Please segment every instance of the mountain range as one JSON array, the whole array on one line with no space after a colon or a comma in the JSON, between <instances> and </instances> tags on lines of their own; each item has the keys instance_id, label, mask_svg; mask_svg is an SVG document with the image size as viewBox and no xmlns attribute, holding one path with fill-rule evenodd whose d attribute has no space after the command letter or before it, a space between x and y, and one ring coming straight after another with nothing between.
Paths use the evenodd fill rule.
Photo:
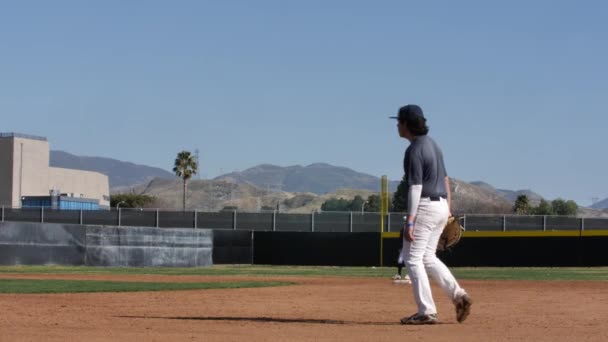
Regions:
<instances>
[{"instance_id":1,"label":"mountain range","mask_svg":"<svg viewBox=\"0 0 608 342\"><path fill-rule=\"evenodd\" d=\"M62 151L50 150L50 166L55 167L75 169L99 172L108 176L110 185L110 188L128 187L140 184L145 184L157 177L164 178L175 178L174 174L160 168L141 165L109 158L78 156Z\"/></svg>"},{"instance_id":2,"label":"mountain range","mask_svg":"<svg viewBox=\"0 0 608 342\"><path fill-rule=\"evenodd\" d=\"M275 191L280 190L290 192L310 192L318 195L333 192L339 189L357 189L375 191L379 191L381 182L380 178L367 174L361 173L345 167L335 166L325 163L316 163L306 166L297 165L284 167L268 164L262 164L245 170L241 172L234 172L216 177L215 180L223 180L235 182L242 182L254 185L263 189L267 189ZM389 181L389 191L395 191L400 181Z\"/></svg>"},{"instance_id":3,"label":"mountain range","mask_svg":"<svg viewBox=\"0 0 608 342\"><path fill-rule=\"evenodd\" d=\"M608 209L608 198L606 198L602 200L594 203L590 207L590 208L595 209Z\"/></svg>"},{"instance_id":4,"label":"mountain range","mask_svg":"<svg viewBox=\"0 0 608 342\"><path fill-rule=\"evenodd\" d=\"M518 196L523 195L527 196L529 200L532 204L537 204L544 197L530 190L517 190L517 191L502 189L496 189L491 185L487 183L480 181L475 181L470 183L470 184L486 189L490 191L495 191L503 197L512 202L516 200Z\"/></svg>"},{"instance_id":5,"label":"mountain range","mask_svg":"<svg viewBox=\"0 0 608 342\"><path fill-rule=\"evenodd\" d=\"M221 175L210 181L200 181L201 190L213 183L218 189L227 188L224 184L243 184L257 188L272 197L269 203L277 200L276 193L285 193L283 200L295 198L294 202L314 202L313 198L334 194L344 189L351 189L371 193L380 191L380 178L344 167L331 165L326 163L315 163L305 166L296 165L283 167L269 164L262 164L242 171ZM50 160L51 166L95 171L108 175L112 193L128 191L137 188L139 192L161 191L156 188L162 184L165 188L172 188L174 182L180 183L175 175L163 169L101 157L83 157L60 151L51 151ZM476 202L485 202L484 208L496 212L503 212L508 209L519 195L527 195L533 205L541 200L542 196L530 190L515 190L497 189L487 183L480 181L470 183L452 178L452 189L455 199L460 197L460 203L465 203L468 209L478 206ZM593 209L608 209L608 198L594 204ZM401 181L389 181L389 191L394 192ZM256 194L248 188L245 190L231 189L231 196L239 192ZM214 208L221 205L222 200L215 203L207 203L204 205ZM256 206L268 204L262 199L256 201ZM215 194L216 197L226 199L224 194ZM177 187L176 192L182 192Z\"/></svg>"}]
</instances>

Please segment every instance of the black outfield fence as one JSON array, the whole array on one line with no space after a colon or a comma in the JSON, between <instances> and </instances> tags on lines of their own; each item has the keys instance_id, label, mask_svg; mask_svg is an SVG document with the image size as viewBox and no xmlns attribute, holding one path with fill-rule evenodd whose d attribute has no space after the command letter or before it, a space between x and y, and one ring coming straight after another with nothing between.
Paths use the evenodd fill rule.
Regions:
<instances>
[{"instance_id":1,"label":"black outfield fence","mask_svg":"<svg viewBox=\"0 0 608 342\"><path fill-rule=\"evenodd\" d=\"M303 232L254 232L253 239L253 264L283 265L306 265L329 266L375 266L380 265L381 249L381 233L341 233L325 232L321 233Z\"/></svg>"},{"instance_id":2,"label":"black outfield fence","mask_svg":"<svg viewBox=\"0 0 608 342\"><path fill-rule=\"evenodd\" d=\"M396 264L401 241L397 232L327 232L226 229L162 228L129 226L112 226L18 222L0 222L0 265L38 265L143 266L192 267L216 264L313 265L342 266L392 266ZM559 230L467 231L459 244L452 249L437 255L449 266L512 266L608 266L608 255L605 247L608 242L608 229L586 229L582 230Z\"/></svg>"},{"instance_id":3,"label":"black outfield fence","mask_svg":"<svg viewBox=\"0 0 608 342\"><path fill-rule=\"evenodd\" d=\"M142 267L147 266L162 267L193 267L208 266L212 264L213 240L213 231L202 229L162 229L147 227L125 227L90 225L47 223L15 222L0 222L0 265L50 265L123 266ZM227 250L232 254L232 259L237 261L246 259L237 254L238 250ZM242 246L243 242L233 238L229 244L224 241L224 245ZM217 252L223 252L220 247Z\"/></svg>"},{"instance_id":4,"label":"black outfield fence","mask_svg":"<svg viewBox=\"0 0 608 342\"><path fill-rule=\"evenodd\" d=\"M55 210L47 208L19 208L1 207L0 222L28 222L99 225L171 228L192 228L261 231L310 232L381 232L381 214L369 212L333 212L289 213L270 211L251 212L231 211L210 212L206 211L175 211L156 209L136 209L124 208L108 210ZM608 218L594 218L555 216L491 215L462 215L459 220L468 231L548 231L571 230L608 230ZM390 213L384 217L384 232L398 232L402 227L404 213Z\"/></svg>"}]
</instances>

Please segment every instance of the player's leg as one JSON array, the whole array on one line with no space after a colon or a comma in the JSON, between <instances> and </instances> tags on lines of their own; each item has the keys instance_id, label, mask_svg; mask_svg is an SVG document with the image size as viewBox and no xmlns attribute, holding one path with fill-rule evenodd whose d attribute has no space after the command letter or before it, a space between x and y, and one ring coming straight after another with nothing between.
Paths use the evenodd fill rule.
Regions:
<instances>
[{"instance_id":1,"label":"player's leg","mask_svg":"<svg viewBox=\"0 0 608 342\"><path fill-rule=\"evenodd\" d=\"M445 264L436 256L436 247L444 226L447 222L448 216L448 211L447 204L443 205L439 202L437 202L435 215L440 216L436 221L436 226L433 227L429 237L429 241L423 258L423 262L428 273L433 279L437 281L440 286L453 301L458 295L464 294L464 290L461 288L452 274Z\"/></svg>"},{"instance_id":2,"label":"player's leg","mask_svg":"<svg viewBox=\"0 0 608 342\"><path fill-rule=\"evenodd\" d=\"M430 237L433 229L436 225L432 216L429 216L429 212L425 210L425 206L422 202L419 207L414 230L414 241L405 243L404 246L406 258L406 264L408 273L412 283L412 287L414 295L418 308L418 314L423 315L427 315L436 314L436 308L433 299L429 279L424 266L423 259L426 252Z\"/></svg>"},{"instance_id":3,"label":"player's leg","mask_svg":"<svg viewBox=\"0 0 608 342\"><path fill-rule=\"evenodd\" d=\"M397 273L394 277L393 275L393 280L395 280L397 281L402 279L402 269L404 265L403 260L403 248L402 248L399 250L397 268L398 268Z\"/></svg>"},{"instance_id":4,"label":"player's leg","mask_svg":"<svg viewBox=\"0 0 608 342\"><path fill-rule=\"evenodd\" d=\"M437 202L440 208L437 212L443 215L441 220L437 224L430 236L426 252L423 258L423 262L428 273L439 285L456 306L458 322L462 322L468 316L472 302L465 290L461 287L449 269L436 255L436 247L444 227L447 222L449 211L446 203L444 206L443 202Z\"/></svg>"}]
</instances>

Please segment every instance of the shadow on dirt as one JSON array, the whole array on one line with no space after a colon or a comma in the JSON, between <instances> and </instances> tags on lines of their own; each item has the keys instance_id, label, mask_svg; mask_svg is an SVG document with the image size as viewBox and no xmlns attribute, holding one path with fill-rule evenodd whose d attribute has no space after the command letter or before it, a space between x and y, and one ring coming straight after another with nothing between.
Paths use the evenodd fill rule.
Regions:
<instances>
[{"instance_id":1,"label":"shadow on dirt","mask_svg":"<svg viewBox=\"0 0 608 342\"><path fill-rule=\"evenodd\" d=\"M348 325L400 325L400 322L368 322L348 321L324 319L289 318L263 317L227 317L223 316L207 317L164 317L142 316L117 316L123 318L152 319L190 320L209 321L245 321L252 322L275 323L293 323L316 324Z\"/></svg>"}]
</instances>

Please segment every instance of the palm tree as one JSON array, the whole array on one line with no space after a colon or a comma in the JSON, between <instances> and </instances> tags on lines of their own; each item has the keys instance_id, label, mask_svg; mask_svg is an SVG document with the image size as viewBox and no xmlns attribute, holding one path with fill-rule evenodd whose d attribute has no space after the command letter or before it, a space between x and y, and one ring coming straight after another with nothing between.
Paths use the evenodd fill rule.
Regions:
<instances>
[{"instance_id":1,"label":"palm tree","mask_svg":"<svg viewBox=\"0 0 608 342\"><path fill-rule=\"evenodd\" d=\"M198 167L197 162L191 152L185 150L178 153L175 161L173 170L177 176L183 179L183 210L186 211L186 202L187 180L197 173Z\"/></svg>"}]
</instances>

